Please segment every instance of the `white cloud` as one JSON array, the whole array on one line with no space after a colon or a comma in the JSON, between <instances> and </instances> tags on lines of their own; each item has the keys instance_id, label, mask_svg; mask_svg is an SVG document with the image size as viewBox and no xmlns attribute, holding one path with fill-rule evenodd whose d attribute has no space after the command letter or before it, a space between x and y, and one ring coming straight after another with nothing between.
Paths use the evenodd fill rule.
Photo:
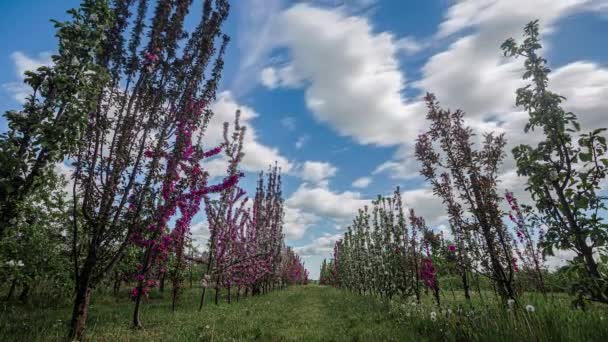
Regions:
<instances>
[{"instance_id":1,"label":"white cloud","mask_svg":"<svg viewBox=\"0 0 608 342\"><path fill-rule=\"evenodd\" d=\"M238 104L230 92L225 91L217 95L217 100L212 106L214 115L210 122L206 132L204 142L211 146L215 146L222 142L223 123L228 122L232 126L234 120L234 116L237 109L241 109L241 125L246 126L246 131L243 149L245 155L241 164L244 170L249 171L257 171L266 170L268 166L276 161L284 172L289 172L292 166L289 160L280 154L277 148L265 145L260 142L257 133L252 124L252 120L259 116L251 107ZM221 157L207 166L212 171L223 171Z\"/></svg>"},{"instance_id":2,"label":"white cloud","mask_svg":"<svg viewBox=\"0 0 608 342\"><path fill-rule=\"evenodd\" d=\"M11 59L15 66L15 73L19 80L20 81L6 83L2 85L5 90L12 94L14 99L20 103L24 103L26 98L31 92L31 88L22 82L25 78L24 72L29 71L34 71L42 66L48 66L52 65L51 52L45 52L41 53L36 57L31 57L19 51L11 53Z\"/></svg>"},{"instance_id":3,"label":"white cloud","mask_svg":"<svg viewBox=\"0 0 608 342\"><path fill-rule=\"evenodd\" d=\"M424 49L425 45L425 44L412 37L407 36L396 41L396 45L399 50L404 52L407 55L412 55L417 53Z\"/></svg>"},{"instance_id":4,"label":"white cloud","mask_svg":"<svg viewBox=\"0 0 608 342\"><path fill-rule=\"evenodd\" d=\"M314 240L309 244L303 246L295 247L294 249L297 254L301 256L324 256L329 257L333 253L333 249L336 242L342 238L342 234L324 234Z\"/></svg>"},{"instance_id":5,"label":"white cloud","mask_svg":"<svg viewBox=\"0 0 608 342\"><path fill-rule=\"evenodd\" d=\"M279 21L284 45L288 47L292 59L291 64L298 72L299 76L306 80L305 99L308 107L319 121L327 123L341 134L353 137L360 143L371 143L381 145L390 145L411 141L417 131L416 125L421 120L412 120L425 107L419 103L406 103L401 96L404 86L405 78L400 70L396 55L399 49L393 36L389 33L375 33L369 21L365 17L349 16L344 10L318 8L305 4L298 4L283 12Z\"/></svg>"},{"instance_id":6,"label":"white cloud","mask_svg":"<svg viewBox=\"0 0 608 342\"><path fill-rule=\"evenodd\" d=\"M401 193L404 205L407 209L412 208L415 210L417 216L423 217L431 228L436 225L444 223L447 219L446 211L441 199L433 194L431 188L419 188L421 189L416 189L401 191Z\"/></svg>"},{"instance_id":7,"label":"white cloud","mask_svg":"<svg viewBox=\"0 0 608 342\"><path fill-rule=\"evenodd\" d=\"M333 192L326 187L312 186L304 182L286 201L286 206L294 207L321 217L324 217L336 220L347 221L351 220L356 214L359 208L362 208L370 203L370 201L362 198L360 193L348 191L342 192Z\"/></svg>"},{"instance_id":8,"label":"white cloud","mask_svg":"<svg viewBox=\"0 0 608 342\"><path fill-rule=\"evenodd\" d=\"M330 163L326 162L312 161L306 161L300 167L299 173L301 177L304 181L309 182L314 184L326 186L327 184L327 180L335 175L338 169Z\"/></svg>"},{"instance_id":9,"label":"white cloud","mask_svg":"<svg viewBox=\"0 0 608 342\"><path fill-rule=\"evenodd\" d=\"M272 67L274 66L265 67L260 73L260 80L263 85L270 89L273 89L279 87L287 87L292 88L299 87L302 82L302 78L295 69L292 64L280 67Z\"/></svg>"},{"instance_id":10,"label":"white cloud","mask_svg":"<svg viewBox=\"0 0 608 342\"><path fill-rule=\"evenodd\" d=\"M369 177L361 177L353 181L352 186L356 188L367 188L372 181L373 180Z\"/></svg>"},{"instance_id":11,"label":"white cloud","mask_svg":"<svg viewBox=\"0 0 608 342\"><path fill-rule=\"evenodd\" d=\"M285 213L284 232L287 239L292 240L297 240L302 238L309 227L319 221L320 217L311 213L305 212L299 208L287 205L285 208Z\"/></svg>"},{"instance_id":12,"label":"white cloud","mask_svg":"<svg viewBox=\"0 0 608 342\"><path fill-rule=\"evenodd\" d=\"M194 224L190 227L191 236L194 242L197 247L205 249L208 240L210 236L209 228L207 220L205 220L198 222Z\"/></svg>"}]
</instances>

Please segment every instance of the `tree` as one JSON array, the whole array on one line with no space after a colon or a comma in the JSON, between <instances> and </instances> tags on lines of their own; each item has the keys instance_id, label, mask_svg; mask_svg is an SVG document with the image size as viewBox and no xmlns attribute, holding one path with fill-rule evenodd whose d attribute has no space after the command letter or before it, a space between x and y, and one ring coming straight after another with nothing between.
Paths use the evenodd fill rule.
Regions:
<instances>
[{"instance_id":1,"label":"tree","mask_svg":"<svg viewBox=\"0 0 608 342\"><path fill-rule=\"evenodd\" d=\"M418 137L416 144L416 156L422 164L421 174L432 183L434 193L441 198L447 207L452 226L467 230L473 238L478 237L482 244L474 245L470 239L467 248L477 252L476 256L496 285L498 292L504 300L516 298L513 286L514 272L512 262L513 258L510 237L502 220L502 213L499 206L501 199L496 190L498 168L504 156L503 149L505 144L504 135L485 134L481 150L475 150L471 140L474 134L470 128L464 125L464 114L460 109L454 112L440 108L435 96L429 93L425 98L428 109L427 119L432 122L430 129ZM455 201L454 191L461 202L467 205L472 218L465 221L459 206ZM434 144L439 144L439 151L435 150ZM455 235L463 233L456 229Z\"/></svg>"},{"instance_id":2,"label":"tree","mask_svg":"<svg viewBox=\"0 0 608 342\"><path fill-rule=\"evenodd\" d=\"M96 100L109 82L108 72L99 58L109 43L108 31L117 24L107 0L84 0L80 8L70 10L71 20L64 22L54 21L57 37L59 41L58 53L52 56L53 65L41 67L35 71L27 71L25 81L33 89L21 111L9 111L4 114L9 130L0 135L0 239L4 236L19 214L20 205L28 200L28 196L40 190L47 184L46 178L53 177L55 165L76 152L83 136L88 118L94 112L97 105Z\"/></svg>"},{"instance_id":3,"label":"tree","mask_svg":"<svg viewBox=\"0 0 608 342\"><path fill-rule=\"evenodd\" d=\"M163 152L174 150L182 152L186 135L203 133L212 114L208 106L214 99L223 64L222 58L228 38L222 35L220 28L228 13L228 4L225 0L205 1L195 30L189 35L184 30L184 21L192 0L158 0L149 25L147 19L149 1L116 0L113 7L116 17L114 24L106 33L110 38L107 45L96 57L111 76L108 84L94 101L94 109L88 113L82 141L78 146L74 158L72 228L75 294L70 333L70 339L82 340L92 291L120 260L126 249L133 241L133 234L157 222L158 205L173 206L173 193L171 186L173 173L162 172L164 157L173 162L184 156L168 157ZM135 16L131 16L130 7L136 7ZM207 151L200 148L199 154ZM162 211L164 216L171 211Z\"/></svg>"},{"instance_id":4,"label":"tree","mask_svg":"<svg viewBox=\"0 0 608 342\"><path fill-rule=\"evenodd\" d=\"M524 41L519 45L511 38L504 42L501 47L505 55L511 57L521 57L525 58L523 80L530 80L527 85L517 90L516 105L523 107L529 113L529 120L525 127L525 132L536 129L542 129L543 139L535 147L523 144L513 148L513 154L517 162L518 175L527 177L527 189L532 196L538 210L543 216L548 229L545 237L544 252L552 256L554 248L572 250L577 254L571 263L571 268L579 274L579 280L573 288L581 302L583 298L608 304L608 272L600 266L595 253L600 253L600 258L606 260L605 248L608 242L608 225L603 219L606 215L606 197L601 195L601 182L606 178L608 163L606 138L602 134L607 128L598 128L588 133L580 134L576 142L572 135L581 130L576 115L563 109L562 103L566 99L548 89L548 77L550 70L547 66L547 61L537 53L541 47L538 21L533 21L524 28Z\"/></svg>"}]
</instances>

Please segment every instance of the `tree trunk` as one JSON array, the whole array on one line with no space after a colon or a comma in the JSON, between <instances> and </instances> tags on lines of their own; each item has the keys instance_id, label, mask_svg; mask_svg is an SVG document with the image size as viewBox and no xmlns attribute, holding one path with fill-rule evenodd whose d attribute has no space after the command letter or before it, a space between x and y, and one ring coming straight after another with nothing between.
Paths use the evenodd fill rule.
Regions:
<instances>
[{"instance_id":1,"label":"tree trunk","mask_svg":"<svg viewBox=\"0 0 608 342\"><path fill-rule=\"evenodd\" d=\"M470 296L468 279L467 278L467 273L466 269L463 269L462 276L462 280L464 291L465 299L468 301L470 301L471 297Z\"/></svg>"},{"instance_id":2,"label":"tree trunk","mask_svg":"<svg viewBox=\"0 0 608 342\"><path fill-rule=\"evenodd\" d=\"M199 311L201 311L205 301L205 296L207 287L203 287L201 298L200 304L199 307Z\"/></svg>"},{"instance_id":3,"label":"tree trunk","mask_svg":"<svg viewBox=\"0 0 608 342\"><path fill-rule=\"evenodd\" d=\"M133 328L138 329L142 328L142 326L140 318L139 311L141 303L142 295L137 295L135 301L135 305L132 323ZM138 288L141 293L141 287L138 287Z\"/></svg>"},{"instance_id":4,"label":"tree trunk","mask_svg":"<svg viewBox=\"0 0 608 342\"><path fill-rule=\"evenodd\" d=\"M14 278L13 280L10 287L5 299L7 301L9 301L13 296L16 288L17 282L16 278L15 280Z\"/></svg>"},{"instance_id":5,"label":"tree trunk","mask_svg":"<svg viewBox=\"0 0 608 342\"><path fill-rule=\"evenodd\" d=\"M89 280L80 283L76 293L70 327L69 338L70 341L82 341L83 339L91 296L92 289L89 286Z\"/></svg>"},{"instance_id":6,"label":"tree trunk","mask_svg":"<svg viewBox=\"0 0 608 342\"><path fill-rule=\"evenodd\" d=\"M116 276L114 284L113 289L114 296L118 296L120 289L121 283L122 281L119 273L117 273Z\"/></svg>"},{"instance_id":7,"label":"tree trunk","mask_svg":"<svg viewBox=\"0 0 608 342\"><path fill-rule=\"evenodd\" d=\"M30 289L29 283L24 283L22 290L22 291L19 296L19 301L24 302L26 302L27 301L29 297L29 293Z\"/></svg>"},{"instance_id":8,"label":"tree trunk","mask_svg":"<svg viewBox=\"0 0 608 342\"><path fill-rule=\"evenodd\" d=\"M91 299L91 294L94 284L91 278L93 273L94 268L97 263L96 250L91 248L81 269L77 274L75 291L76 291L71 321L70 325L69 338L70 341L82 341L83 339L90 301Z\"/></svg>"},{"instance_id":9,"label":"tree trunk","mask_svg":"<svg viewBox=\"0 0 608 342\"><path fill-rule=\"evenodd\" d=\"M159 285L159 290L161 293L164 292L165 284L165 273L164 271L161 275Z\"/></svg>"}]
</instances>

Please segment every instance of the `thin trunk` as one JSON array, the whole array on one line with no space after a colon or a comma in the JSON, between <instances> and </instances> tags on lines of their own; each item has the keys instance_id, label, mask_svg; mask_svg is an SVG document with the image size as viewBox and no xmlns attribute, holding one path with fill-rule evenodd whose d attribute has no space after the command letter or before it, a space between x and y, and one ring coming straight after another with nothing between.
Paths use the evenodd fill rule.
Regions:
<instances>
[{"instance_id":1,"label":"thin trunk","mask_svg":"<svg viewBox=\"0 0 608 342\"><path fill-rule=\"evenodd\" d=\"M199 311L201 311L205 301L205 296L207 287L205 286L204 285L202 292L199 308Z\"/></svg>"},{"instance_id":2,"label":"thin trunk","mask_svg":"<svg viewBox=\"0 0 608 342\"><path fill-rule=\"evenodd\" d=\"M29 297L30 287L29 283L24 283L22 290L22 291L19 296L19 301L24 302L26 302L27 301Z\"/></svg>"},{"instance_id":3,"label":"thin trunk","mask_svg":"<svg viewBox=\"0 0 608 342\"><path fill-rule=\"evenodd\" d=\"M117 296L119 294L121 283L122 281L119 273L116 273L116 276L113 288L113 292L114 296Z\"/></svg>"},{"instance_id":4,"label":"thin trunk","mask_svg":"<svg viewBox=\"0 0 608 342\"><path fill-rule=\"evenodd\" d=\"M17 283L17 280L15 279L12 280L11 285L7 294L5 300L8 301L13 297L16 287Z\"/></svg>"},{"instance_id":5,"label":"thin trunk","mask_svg":"<svg viewBox=\"0 0 608 342\"><path fill-rule=\"evenodd\" d=\"M471 297L470 295L469 286L466 268L464 268L462 274L462 281L464 290L465 298L468 301L470 301Z\"/></svg>"},{"instance_id":6,"label":"thin trunk","mask_svg":"<svg viewBox=\"0 0 608 342\"><path fill-rule=\"evenodd\" d=\"M138 295L135 300L135 305L132 323L133 328L138 329L142 328L143 327L141 323L139 312L142 296ZM141 289L141 286L137 288Z\"/></svg>"},{"instance_id":7,"label":"thin trunk","mask_svg":"<svg viewBox=\"0 0 608 342\"><path fill-rule=\"evenodd\" d=\"M89 286L89 281L83 282L79 284L75 299L70 327L69 338L70 341L82 341L83 339L85 327L87 319L92 290Z\"/></svg>"},{"instance_id":8,"label":"thin trunk","mask_svg":"<svg viewBox=\"0 0 608 342\"><path fill-rule=\"evenodd\" d=\"M164 292L165 284L165 273L164 271L161 275L159 285L159 290L162 294Z\"/></svg>"}]
</instances>

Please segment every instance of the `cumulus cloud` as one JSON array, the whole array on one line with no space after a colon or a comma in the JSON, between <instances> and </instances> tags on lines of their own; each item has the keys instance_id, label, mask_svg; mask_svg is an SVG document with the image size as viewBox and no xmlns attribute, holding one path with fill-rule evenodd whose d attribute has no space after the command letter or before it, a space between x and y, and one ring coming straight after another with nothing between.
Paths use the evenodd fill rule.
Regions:
<instances>
[{"instance_id":1,"label":"cumulus cloud","mask_svg":"<svg viewBox=\"0 0 608 342\"><path fill-rule=\"evenodd\" d=\"M238 103L229 91L225 91L218 94L216 102L212 106L214 114L205 133L205 142L211 146L215 146L222 142L223 122L229 122L232 128L235 114L239 108L241 112L241 125L246 127L243 151L245 155L241 164L244 170L253 172L265 170L276 161L284 172L289 172L292 166L291 162L279 152L278 148L265 145L259 141L259 137L251 122L260 115L252 108ZM222 158L217 158L207 166L212 175L221 175L225 170L226 163Z\"/></svg>"},{"instance_id":2,"label":"cumulus cloud","mask_svg":"<svg viewBox=\"0 0 608 342\"><path fill-rule=\"evenodd\" d=\"M302 238L309 227L314 224L318 222L321 218L313 213L305 212L300 208L287 205L285 208L285 215L284 228L285 237L289 240L298 240Z\"/></svg>"},{"instance_id":3,"label":"cumulus cloud","mask_svg":"<svg viewBox=\"0 0 608 342\"><path fill-rule=\"evenodd\" d=\"M197 247L205 249L208 240L210 236L208 222L205 220L193 224L190 228L191 236L194 242Z\"/></svg>"},{"instance_id":4,"label":"cumulus cloud","mask_svg":"<svg viewBox=\"0 0 608 342\"><path fill-rule=\"evenodd\" d=\"M334 244L343 237L341 234L325 234L315 239L309 244L302 246L296 247L294 248L295 252L302 256L329 256L333 252Z\"/></svg>"},{"instance_id":5,"label":"cumulus cloud","mask_svg":"<svg viewBox=\"0 0 608 342\"><path fill-rule=\"evenodd\" d=\"M297 87L301 85L302 79L295 69L293 65L288 65L281 67L265 67L260 73L260 82L268 88L273 89L279 87Z\"/></svg>"},{"instance_id":6,"label":"cumulus cloud","mask_svg":"<svg viewBox=\"0 0 608 342\"><path fill-rule=\"evenodd\" d=\"M417 40L416 38L408 36L397 40L395 43L398 49L407 55L411 55L415 54L419 52L425 48L426 44L423 43Z\"/></svg>"},{"instance_id":7,"label":"cumulus cloud","mask_svg":"<svg viewBox=\"0 0 608 342\"><path fill-rule=\"evenodd\" d=\"M24 103L26 98L31 92L31 88L27 85L23 83L26 71L34 71L42 66L48 66L52 65L51 52L45 52L41 53L36 57L31 57L20 51L16 51L11 54L11 60L13 61L15 68L15 73L19 81L11 82L3 84L2 87L7 91L12 94L13 98L20 103Z\"/></svg>"},{"instance_id":8,"label":"cumulus cloud","mask_svg":"<svg viewBox=\"0 0 608 342\"><path fill-rule=\"evenodd\" d=\"M311 186L304 182L286 201L287 206L300 208L301 210L315 214L315 215L332 219L347 221L353 218L356 214L358 209L370 203L370 201L362 198L361 193L348 191L342 192L334 192L324 187Z\"/></svg>"},{"instance_id":9,"label":"cumulus cloud","mask_svg":"<svg viewBox=\"0 0 608 342\"><path fill-rule=\"evenodd\" d=\"M312 183L317 185L326 186L328 179L334 176L338 170L337 168L330 163L326 162L314 161L305 161L300 167L299 174L302 179L307 182Z\"/></svg>"},{"instance_id":10,"label":"cumulus cloud","mask_svg":"<svg viewBox=\"0 0 608 342\"><path fill-rule=\"evenodd\" d=\"M361 177L352 182L352 186L356 188L365 188L369 186L372 181L373 180L369 177Z\"/></svg>"},{"instance_id":11,"label":"cumulus cloud","mask_svg":"<svg viewBox=\"0 0 608 342\"><path fill-rule=\"evenodd\" d=\"M417 131L415 124L420 120L412 120L423 106L419 103L408 103L400 96L404 88L405 78L399 67L396 55L399 49L395 37L387 32L375 33L370 22L364 17L350 15L342 9L317 8L306 4L297 4L283 12L279 19L282 35L282 44L288 47L291 58L291 64L301 78L305 80L305 98L307 106L318 120L328 124L340 134L352 137L361 143L368 144L388 145L401 143L410 140Z\"/></svg>"}]
</instances>

